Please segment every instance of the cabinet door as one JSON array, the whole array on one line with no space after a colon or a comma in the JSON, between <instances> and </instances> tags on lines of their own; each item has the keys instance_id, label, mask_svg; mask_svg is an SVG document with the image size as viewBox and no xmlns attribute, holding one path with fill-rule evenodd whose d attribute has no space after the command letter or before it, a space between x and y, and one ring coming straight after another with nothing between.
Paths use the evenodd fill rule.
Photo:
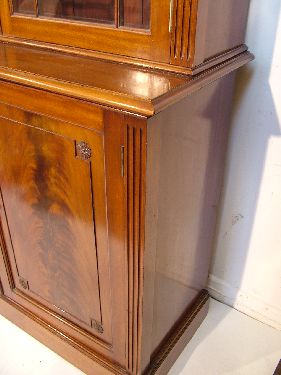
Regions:
<instances>
[{"instance_id":1,"label":"cabinet door","mask_svg":"<svg viewBox=\"0 0 281 375\"><path fill-rule=\"evenodd\" d=\"M1 276L5 298L17 304L87 345L96 349L101 347L110 349L112 343L110 310L110 284L105 191L105 180L103 138L102 133L88 130L39 115L0 104L1 115L0 120L0 169L2 233Z\"/></svg>"}]
</instances>

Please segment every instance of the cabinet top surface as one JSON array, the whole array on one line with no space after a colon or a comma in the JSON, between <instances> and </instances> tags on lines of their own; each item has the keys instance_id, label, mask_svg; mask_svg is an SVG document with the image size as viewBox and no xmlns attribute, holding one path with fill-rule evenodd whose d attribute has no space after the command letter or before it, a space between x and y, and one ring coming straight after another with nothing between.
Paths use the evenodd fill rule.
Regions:
<instances>
[{"instance_id":1,"label":"cabinet top surface","mask_svg":"<svg viewBox=\"0 0 281 375\"><path fill-rule=\"evenodd\" d=\"M28 46L22 46L0 42L0 79L17 83L93 102L145 116L150 116L194 90L200 88L200 82L204 85L241 66L252 59L252 55L246 52L233 59L194 77L173 74L161 71L149 70L134 67L130 65L101 60L83 56L78 56L52 51L48 51Z\"/></svg>"}]
</instances>

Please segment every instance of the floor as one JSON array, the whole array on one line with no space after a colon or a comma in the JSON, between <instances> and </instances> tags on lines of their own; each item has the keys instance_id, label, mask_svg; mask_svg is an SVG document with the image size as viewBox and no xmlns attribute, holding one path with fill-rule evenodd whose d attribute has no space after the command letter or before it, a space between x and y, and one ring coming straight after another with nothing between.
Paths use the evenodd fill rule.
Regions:
<instances>
[{"instance_id":1,"label":"floor","mask_svg":"<svg viewBox=\"0 0 281 375\"><path fill-rule=\"evenodd\" d=\"M168 375L273 375L281 356L281 333L238 312L212 299L209 314L197 333L179 358ZM0 375L57 375L82 375L84 374L21 330L0 316Z\"/></svg>"}]
</instances>

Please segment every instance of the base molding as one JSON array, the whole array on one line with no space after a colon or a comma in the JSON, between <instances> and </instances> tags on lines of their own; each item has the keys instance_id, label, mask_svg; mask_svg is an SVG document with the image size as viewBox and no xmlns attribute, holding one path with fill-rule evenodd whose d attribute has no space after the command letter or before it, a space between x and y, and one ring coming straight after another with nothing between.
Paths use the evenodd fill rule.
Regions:
<instances>
[{"instance_id":1,"label":"base molding","mask_svg":"<svg viewBox=\"0 0 281 375\"><path fill-rule=\"evenodd\" d=\"M0 314L22 329L36 339L61 356L69 362L89 375L98 375L127 374L126 370L124 369L103 364L84 350L73 345L66 341L62 333L58 332L56 334L42 324L42 322L36 322L33 318L9 301L2 297L0 300ZM196 299L193 304L187 311L182 319L164 341L159 350L152 359L149 366L144 373L146 375L166 375L203 321L208 312L209 302L209 295L207 291L203 290Z\"/></svg>"},{"instance_id":2,"label":"base molding","mask_svg":"<svg viewBox=\"0 0 281 375\"><path fill-rule=\"evenodd\" d=\"M12 301L0 295L0 314L7 319L53 351L88 375L110 375L114 374L123 375L128 375L127 371L120 366L112 364L90 350L69 337L64 333L51 326L46 322L40 319L40 320L28 311Z\"/></svg>"},{"instance_id":3,"label":"base molding","mask_svg":"<svg viewBox=\"0 0 281 375\"><path fill-rule=\"evenodd\" d=\"M207 290L202 290L202 291L191 306L186 312L181 320L167 337L161 345L161 347L152 359L148 367L145 372L145 375L166 375L177 359L185 347L191 339L205 318L208 312L210 298Z\"/></svg>"}]
</instances>

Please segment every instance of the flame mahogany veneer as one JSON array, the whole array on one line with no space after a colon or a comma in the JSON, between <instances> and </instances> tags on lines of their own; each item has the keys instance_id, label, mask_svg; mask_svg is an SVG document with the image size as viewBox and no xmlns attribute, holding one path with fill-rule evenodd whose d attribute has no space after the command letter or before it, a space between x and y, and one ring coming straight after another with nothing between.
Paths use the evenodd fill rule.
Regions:
<instances>
[{"instance_id":1,"label":"flame mahogany veneer","mask_svg":"<svg viewBox=\"0 0 281 375\"><path fill-rule=\"evenodd\" d=\"M206 287L223 173L235 74L236 70L253 59L245 46L232 42L244 33L245 5L241 5L241 25L235 15L227 37L225 20L213 26L214 37L203 32L203 23L198 23L202 39L192 57L201 56L195 65L197 74L191 71L182 49L166 61L153 57L162 55L161 42L146 61L140 60L157 39L141 45L142 56L127 54L142 33L134 32L135 41L127 45L122 39L106 40L112 47L111 55L104 55L104 50L97 51L78 48L77 35L65 34L65 45L47 43L35 31L32 17L8 17L5 12L8 2L3 0L1 18L3 34L0 38L0 307L0 313L89 375L129 374L134 375L166 375L207 314L209 298ZM224 16L235 2L214 0L214 9L207 0L185 2L177 0L171 10L171 39L176 51L180 34L182 43L193 36L179 28L174 40L174 22L189 5L201 9L198 18L214 20L218 4ZM206 64L201 64L203 39L207 56L217 55ZM156 0L152 0L151 27L154 28ZM58 22L50 19L50 33L57 33ZM99 29L92 29L88 42L98 38ZM119 42L126 57L119 55L115 47ZM76 24L64 22L75 30ZM81 36L88 26L81 25L82 32ZM110 36L118 31L111 29ZM184 74L166 71L175 70Z\"/></svg>"}]
</instances>

